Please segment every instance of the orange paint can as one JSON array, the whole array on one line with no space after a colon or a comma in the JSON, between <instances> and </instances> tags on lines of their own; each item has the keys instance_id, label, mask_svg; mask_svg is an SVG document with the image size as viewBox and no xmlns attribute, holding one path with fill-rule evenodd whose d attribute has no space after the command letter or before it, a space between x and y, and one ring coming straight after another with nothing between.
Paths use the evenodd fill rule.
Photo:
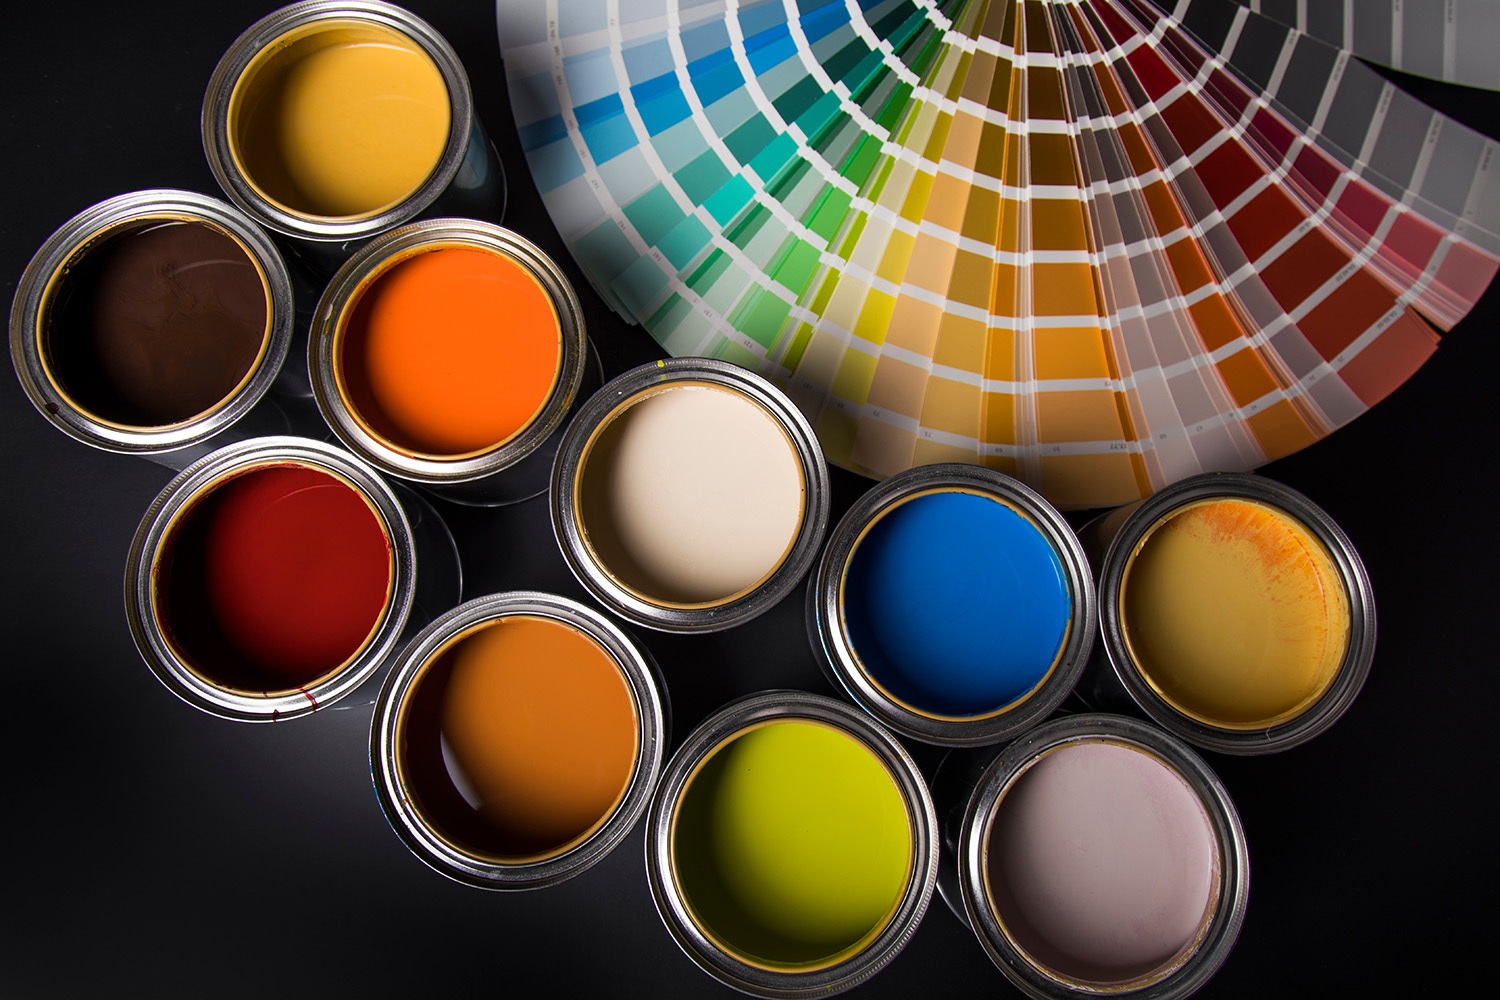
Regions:
<instances>
[{"instance_id":1,"label":"orange paint can","mask_svg":"<svg viewBox=\"0 0 1500 1000\"><path fill-rule=\"evenodd\" d=\"M466 884L489 889L535 889L577 876L612 851L643 815L656 785L667 737L664 691L648 653L618 626L581 604L551 594L517 591L474 599L438 618L411 642L377 698L370 757L377 795L395 831L418 858L441 873Z\"/></svg>"},{"instance_id":2,"label":"orange paint can","mask_svg":"<svg viewBox=\"0 0 1500 1000\"><path fill-rule=\"evenodd\" d=\"M574 291L554 262L528 241L499 226L468 219L435 219L403 226L367 244L334 275L315 312L310 333L309 362L314 396L329 425L346 446L391 475L424 485L457 502L491 505L521 500L545 490L560 429L583 391L590 367L582 311Z\"/></svg>"}]
</instances>

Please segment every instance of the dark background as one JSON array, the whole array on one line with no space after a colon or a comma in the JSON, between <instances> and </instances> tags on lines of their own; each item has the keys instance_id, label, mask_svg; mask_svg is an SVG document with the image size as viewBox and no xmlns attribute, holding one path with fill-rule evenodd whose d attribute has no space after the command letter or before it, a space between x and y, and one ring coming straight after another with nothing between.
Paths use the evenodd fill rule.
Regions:
<instances>
[{"instance_id":1,"label":"dark background","mask_svg":"<svg viewBox=\"0 0 1500 1000\"><path fill-rule=\"evenodd\" d=\"M132 531L171 472L148 461L99 453L60 434L31 409L13 376L0 378L4 505L0 754L0 995L22 997L287 995L731 996L679 954L653 910L644 874L640 828L596 868L559 887L525 894L490 893L453 884L413 859L386 825L368 782L365 708L348 708L281 725L225 723L181 704L153 679L133 648L122 613L122 569ZM1344 527L1362 553L1374 583L1381 629L1373 673L1361 697L1341 723L1307 746L1264 759L1207 756L1239 804L1253 864L1249 912L1237 950L1201 996L1220 999L1283 996L1455 995L1489 978L1496 890L1493 630L1500 591L1492 460L1500 288L1493 289L1426 367L1388 400L1331 438L1261 471L1306 492ZM276 4L262 0L94 4L28 0L0 22L0 278L7 303L29 255L72 213L126 190L171 186L218 194L199 145L198 112L211 68L237 34ZM767 616L712 637L645 636L667 679L676 718L670 750L711 710L738 694L778 685L829 692L805 644L800 590ZM410 2L450 40L468 68L479 112L510 171L509 226L546 248L575 278L608 375L661 354L645 333L614 320L583 283L537 199L514 135L490 2ZM465 553L466 597L518 587L584 597L557 554L541 498L511 508L475 511L440 504ZM855 996L1017 995L938 898L908 948ZM1500 132L1500 96L1403 78L1409 90L1493 136ZM868 483L835 469L835 518ZM941 754L913 747L929 775Z\"/></svg>"}]
</instances>

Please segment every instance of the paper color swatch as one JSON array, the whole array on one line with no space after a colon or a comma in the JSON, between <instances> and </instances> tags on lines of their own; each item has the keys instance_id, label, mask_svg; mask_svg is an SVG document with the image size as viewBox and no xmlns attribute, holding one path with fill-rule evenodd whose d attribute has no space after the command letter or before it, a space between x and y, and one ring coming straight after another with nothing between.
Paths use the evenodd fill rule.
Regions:
<instances>
[{"instance_id":1,"label":"paper color swatch","mask_svg":"<svg viewBox=\"0 0 1500 1000\"><path fill-rule=\"evenodd\" d=\"M1315 442L1365 411L1412 375L1484 291L1500 263L1500 190L1493 142L1412 99L1336 45L1369 40L1351 15L1311 14L1312 4L1192 0L501 0L497 16L513 108L534 178L563 237L600 296L674 355L718 356L767 374L810 416L830 461L878 477L937 460L980 463L1023 478L1059 506L1081 508L1129 502L1194 472L1246 470ZM1388 5L1386 51L1408 58L1446 30L1445 6ZM1450 79L1474 60L1457 41L1437 59ZM1478 25L1490 7L1457 3Z\"/></svg>"}]
</instances>

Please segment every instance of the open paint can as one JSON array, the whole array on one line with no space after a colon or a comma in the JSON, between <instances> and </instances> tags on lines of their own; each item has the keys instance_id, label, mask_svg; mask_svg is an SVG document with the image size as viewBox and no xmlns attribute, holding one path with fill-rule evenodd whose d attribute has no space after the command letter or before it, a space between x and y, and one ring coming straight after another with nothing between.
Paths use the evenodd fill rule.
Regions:
<instances>
[{"instance_id":1,"label":"open paint can","mask_svg":"<svg viewBox=\"0 0 1500 1000\"><path fill-rule=\"evenodd\" d=\"M301 359L283 376L293 332L293 293L286 265L267 235L244 213L217 199L188 191L157 189L122 194L92 206L61 225L37 251L19 281L10 316L11 355L19 380L32 403L54 426L79 441L110 452L146 456L179 469L229 441L291 429L286 414L264 398L281 377L306 384Z\"/></svg>"},{"instance_id":2,"label":"open paint can","mask_svg":"<svg viewBox=\"0 0 1500 1000\"><path fill-rule=\"evenodd\" d=\"M296 239L296 246L326 273L346 255L351 244L406 222L431 208L443 214L500 218L505 206L505 180L499 159L476 117L466 72L450 44L429 24L402 8L372 0L310 0L279 9L253 24L227 49L210 78L202 110L202 139L209 167L229 198L269 228Z\"/></svg>"},{"instance_id":3,"label":"open paint can","mask_svg":"<svg viewBox=\"0 0 1500 1000\"><path fill-rule=\"evenodd\" d=\"M205 712L238 721L267 722L305 716L350 695L383 666L411 630L458 600L461 584L457 550L446 527L427 503L408 490L401 496L364 463L325 443L290 436L240 441L211 454L174 477L151 505L133 538L125 573L126 613L132 635L145 662L170 691Z\"/></svg>"},{"instance_id":4,"label":"open paint can","mask_svg":"<svg viewBox=\"0 0 1500 1000\"><path fill-rule=\"evenodd\" d=\"M691 632L724 629L761 615L797 586L816 557L829 517L829 476L822 452L809 422L782 393L760 376L730 363L704 358L681 358L645 364L616 377L586 401L566 432L553 469L550 496L553 527L565 560L578 580L609 609L641 625L667 631Z\"/></svg>"},{"instance_id":5,"label":"open paint can","mask_svg":"<svg viewBox=\"0 0 1500 1000\"><path fill-rule=\"evenodd\" d=\"M605 616L571 600L544 593L518 591L473 599L437 619L413 640L381 690L371 732L371 764L377 796L394 830L416 856L442 874L466 884L489 889L530 889L556 884L598 864L628 834L645 811L659 774L668 736L664 691L648 652Z\"/></svg>"},{"instance_id":6,"label":"open paint can","mask_svg":"<svg viewBox=\"0 0 1500 1000\"><path fill-rule=\"evenodd\" d=\"M962 464L921 466L895 475L872 487L851 507L833 531L808 591L807 626L813 647L829 679L883 723L911 738L942 745L993 744L1045 719L1071 693L1087 661L1096 628L1094 589L1086 557L1069 524L1044 498L1017 480L989 469Z\"/></svg>"},{"instance_id":7,"label":"open paint can","mask_svg":"<svg viewBox=\"0 0 1500 1000\"><path fill-rule=\"evenodd\" d=\"M1330 727L1351 706L1370 670L1376 639L1375 605L1368 575L1350 539L1321 509L1295 490L1258 475L1210 473L1182 480L1132 507L1117 511L1084 529L1091 548L1103 550L1099 572L1102 648L1108 662L1095 662L1079 692L1102 708L1121 701L1120 692L1160 725L1193 744L1225 753L1264 754L1299 745Z\"/></svg>"},{"instance_id":8,"label":"open paint can","mask_svg":"<svg viewBox=\"0 0 1500 1000\"><path fill-rule=\"evenodd\" d=\"M565 421L598 373L591 368L582 307L558 265L527 240L497 225L468 219L433 219L407 224L366 244L334 274L314 312L309 339L309 366L314 397L333 433L351 450L386 473L416 483L456 502L489 505L518 501L545 491Z\"/></svg>"},{"instance_id":9,"label":"open paint can","mask_svg":"<svg viewBox=\"0 0 1500 1000\"><path fill-rule=\"evenodd\" d=\"M689 958L716 979L751 995L766 997L822 997L857 986L886 966L914 935L933 891L939 854L933 805L919 770L900 742L857 710L834 699L793 691L770 691L738 699L706 719L683 743L666 769L647 821L646 860L652 895L665 926Z\"/></svg>"},{"instance_id":10,"label":"open paint can","mask_svg":"<svg viewBox=\"0 0 1500 1000\"><path fill-rule=\"evenodd\" d=\"M1069 1000L1101 996L1158 1000L1180 1000L1202 987L1225 961L1238 936L1248 899L1248 855L1240 819L1221 781L1183 742L1147 723L1119 715L1087 714L1058 718L1031 730L1002 749L970 764L972 780L954 832L945 819L945 850L954 849L959 899L945 886L945 898L976 933L986 952L1015 987L1036 1000ZM943 787L953 757L973 751L951 751L935 784Z\"/></svg>"}]
</instances>

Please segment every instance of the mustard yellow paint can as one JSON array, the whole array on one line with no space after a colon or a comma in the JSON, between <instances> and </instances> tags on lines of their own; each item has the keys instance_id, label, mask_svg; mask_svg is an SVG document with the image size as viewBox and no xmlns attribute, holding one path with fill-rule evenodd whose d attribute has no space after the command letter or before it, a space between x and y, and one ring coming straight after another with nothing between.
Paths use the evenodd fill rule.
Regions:
<instances>
[{"instance_id":1,"label":"mustard yellow paint can","mask_svg":"<svg viewBox=\"0 0 1500 1000\"><path fill-rule=\"evenodd\" d=\"M1349 538L1311 501L1283 485L1257 476L1213 474L1183 480L1114 519L1119 525L1101 564L1100 595L1104 646L1118 680L1147 714L1193 743L1226 752L1261 753L1293 746L1321 732L1346 710L1364 681L1374 651L1374 605L1367 575Z\"/></svg>"},{"instance_id":2,"label":"mustard yellow paint can","mask_svg":"<svg viewBox=\"0 0 1500 1000\"><path fill-rule=\"evenodd\" d=\"M293 246L320 271L332 271L359 242L423 215L444 215L500 221L505 201L504 169L476 116L466 73L454 49L432 26L404 9L376 0L310 0L275 10L246 29L224 53L208 82L201 120L203 146L211 171L229 199L265 226L297 241Z\"/></svg>"}]
</instances>

